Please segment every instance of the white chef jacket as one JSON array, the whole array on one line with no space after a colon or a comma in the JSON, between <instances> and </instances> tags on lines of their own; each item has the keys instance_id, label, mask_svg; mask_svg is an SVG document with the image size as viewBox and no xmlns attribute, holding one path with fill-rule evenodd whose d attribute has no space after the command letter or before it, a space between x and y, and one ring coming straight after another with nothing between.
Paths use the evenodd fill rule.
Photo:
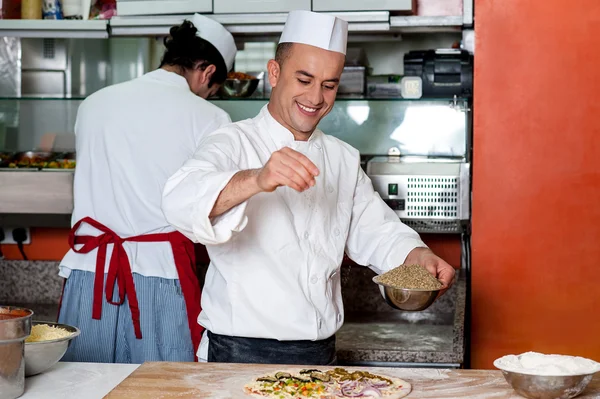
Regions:
<instances>
[{"instance_id":1,"label":"white chef jacket","mask_svg":"<svg viewBox=\"0 0 600 399\"><path fill-rule=\"evenodd\" d=\"M416 232L402 223L397 216L382 200L361 168L359 152L349 145L317 129L307 142L295 141L293 135L273 118L265 105L257 117L229 125L212 133L204 139L193 157L166 182L163 200L163 210L168 221L191 240L205 244L211 260L204 285L199 323L214 333L233 336L267 338L282 340L315 340L328 338L341 327L344 317L341 292L340 269L344 251L357 263L370 266L379 273L401 265L412 248L426 247ZM260 193L211 221L208 216L220 192L238 171L263 167L273 152L287 146L306 155L320 170L316 185L301 194L288 187L280 187L272 193Z\"/></svg>"},{"instance_id":2,"label":"white chef jacket","mask_svg":"<svg viewBox=\"0 0 600 399\"><path fill-rule=\"evenodd\" d=\"M204 136L231 121L227 113L209 102L193 94L184 78L177 74L160 69L133 80L100 90L85 100L79 108L75 127L77 159L77 166L75 170L73 224L84 217L89 216L116 232L121 237L173 231L161 210L162 191L167 179L190 158ZM124 246L133 272L143 275L174 279L178 278L170 243L143 243L125 242ZM96 250L86 254L79 254L70 250L61 262L60 275L67 278L72 269L95 271ZM98 235L97 230L84 224L79 230L80 235ZM112 254L112 244L107 253Z\"/></svg>"}]
</instances>

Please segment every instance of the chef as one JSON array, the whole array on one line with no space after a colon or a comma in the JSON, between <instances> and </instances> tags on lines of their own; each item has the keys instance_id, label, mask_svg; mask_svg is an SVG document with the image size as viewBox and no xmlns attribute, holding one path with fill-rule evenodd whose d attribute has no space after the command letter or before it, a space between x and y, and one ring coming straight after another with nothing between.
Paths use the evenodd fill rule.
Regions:
<instances>
[{"instance_id":1,"label":"chef","mask_svg":"<svg viewBox=\"0 0 600 399\"><path fill-rule=\"evenodd\" d=\"M172 28L165 42L166 50L160 68L131 81L103 89L87 98L79 108L75 127L77 160L74 184L73 227L69 238L70 250L60 264L60 275L66 278L60 311L59 322L79 327L81 335L73 341L63 361L142 363L146 361L193 361L202 335L202 327L196 322L200 309L200 289L196 275L193 243L168 224L160 208L163 187L167 180L192 154L204 135L231 122L228 114L205 100L219 89L233 65L236 49L233 37L223 26L207 17L195 15L192 19Z\"/></svg>"},{"instance_id":2,"label":"chef","mask_svg":"<svg viewBox=\"0 0 600 399\"><path fill-rule=\"evenodd\" d=\"M268 62L268 78L273 88L270 101L256 117L223 127L203 140L196 152L166 183L163 198L163 210L168 221L190 239L206 245L211 261L206 277L199 323L206 328L208 340L203 340L198 358L214 362L309 364L322 365L335 362L335 333L343 325L344 315L341 292L340 267L345 251L356 263L369 266L379 274L405 263L424 265L448 287L452 282L454 269L430 251L415 232L401 222L396 215L382 200L361 168L359 152L349 145L316 129L317 124L332 109L344 64L347 39L347 22L333 16L305 11L294 11L289 14L274 59Z\"/></svg>"}]
</instances>

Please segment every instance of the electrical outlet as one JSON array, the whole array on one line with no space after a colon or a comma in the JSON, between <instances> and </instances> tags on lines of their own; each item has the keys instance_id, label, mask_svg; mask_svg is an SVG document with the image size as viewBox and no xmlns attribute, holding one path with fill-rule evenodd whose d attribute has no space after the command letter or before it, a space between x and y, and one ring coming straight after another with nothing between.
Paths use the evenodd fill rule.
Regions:
<instances>
[{"instance_id":1,"label":"electrical outlet","mask_svg":"<svg viewBox=\"0 0 600 399\"><path fill-rule=\"evenodd\" d=\"M5 245L14 245L18 244L14 241L13 236L13 230L17 228L18 227L0 227L1 228L3 229L4 233L4 240L0 241L0 244ZM30 244L31 242L31 235L30 230L29 228L25 228L26 233L27 235L27 239L22 243L25 244Z\"/></svg>"}]
</instances>

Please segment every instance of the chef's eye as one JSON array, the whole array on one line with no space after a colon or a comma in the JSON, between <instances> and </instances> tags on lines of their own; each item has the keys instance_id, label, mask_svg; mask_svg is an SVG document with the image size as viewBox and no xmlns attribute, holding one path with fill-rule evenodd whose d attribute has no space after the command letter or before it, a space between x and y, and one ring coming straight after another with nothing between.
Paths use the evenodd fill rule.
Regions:
<instances>
[{"instance_id":1,"label":"chef's eye","mask_svg":"<svg viewBox=\"0 0 600 399\"><path fill-rule=\"evenodd\" d=\"M324 88L328 90L334 90L335 88L335 86L331 86L325 85Z\"/></svg>"},{"instance_id":2,"label":"chef's eye","mask_svg":"<svg viewBox=\"0 0 600 399\"><path fill-rule=\"evenodd\" d=\"M304 80L298 79L299 82L304 85L307 85L311 82Z\"/></svg>"}]
</instances>

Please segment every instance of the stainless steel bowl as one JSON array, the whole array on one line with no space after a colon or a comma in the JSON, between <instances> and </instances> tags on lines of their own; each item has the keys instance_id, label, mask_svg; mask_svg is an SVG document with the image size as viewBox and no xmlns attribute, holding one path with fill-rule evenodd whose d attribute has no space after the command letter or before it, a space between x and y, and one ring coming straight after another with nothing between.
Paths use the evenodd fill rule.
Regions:
<instances>
[{"instance_id":1,"label":"stainless steel bowl","mask_svg":"<svg viewBox=\"0 0 600 399\"><path fill-rule=\"evenodd\" d=\"M23 354L24 350L24 340L30 335L32 311L28 309L9 306L0 306L0 399L13 399L23 395L25 384L24 365L25 363Z\"/></svg>"},{"instance_id":2,"label":"stainless steel bowl","mask_svg":"<svg viewBox=\"0 0 600 399\"><path fill-rule=\"evenodd\" d=\"M53 340L34 342L25 342L25 376L30 376L42 373L57 363L65 354L71 341L80 334L80 330L75 327L63 324L48 322L33 322L32 325L45 324L62 328L72 333L70 336Z\"/></svg>"},{"instance_id":3,"label":"stainless steel bowl","mask_svg":"<svg viewBox=\"0 0 600 399\"><path fill-rule=\"evenodd\" d=\"M373 281L379 285L386 302L391 306L397 309L407 311L421 311L426 309L433 304L439 294L440 290L430 290L406 289L393 287L379 282L379 276L374 276Z\"/></svg>"},{"instance_id":4,"label":"stainless steel bowl","mask_svg":"<svg viewBox=\"0 0 600 399\"><path fill-rule=\"evenodd\" d=\"M221 96L225 97L234 98L239 98L248 97L253 94L257 87L261 79L226 79L221 87L219 92Z\"/></svg>"},{"instance_id":5,"label":"stainless steel bowl","mask_svg":"<svg viewBox=\"0 0 600 399\"><path fill-rule=\"evenodd\" d=\"M525 374L503 370L501 370L506 380L518 394L524 397L532 399L566 399L573 398L582 393L593 378L593 374L576 375L566 376L545 376Z\"/></svg>"}]
</instances>

